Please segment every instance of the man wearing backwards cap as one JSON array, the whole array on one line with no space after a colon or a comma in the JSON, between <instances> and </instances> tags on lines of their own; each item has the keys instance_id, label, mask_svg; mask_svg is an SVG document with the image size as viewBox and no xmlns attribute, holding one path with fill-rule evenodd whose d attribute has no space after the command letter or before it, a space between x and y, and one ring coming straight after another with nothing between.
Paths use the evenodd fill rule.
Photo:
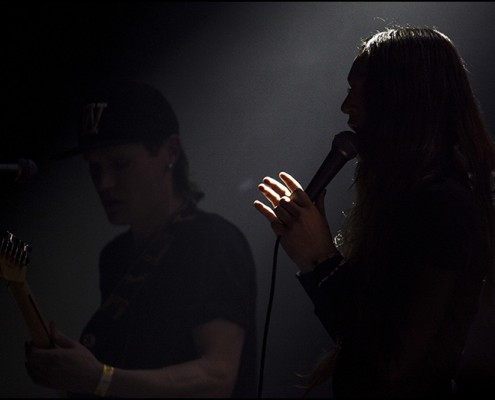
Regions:
<instances>
[{"instance_id":1,"label":"man wearing backwards cap","mask_svg":"<svg viewBox=\"0 0 495 400\"><path fill-rule=\"evenodd\" d=\"M121 82L96 93L85 105L77 148L61 154L58 159L81 153L88 162L92 179L110 223L129 226L129 230L110 241L100 254L100 280L101 304L83 330L79 341L72 340L58 331L54 323L49 324L54 348L44 349L29 346L26 353L28 372L35 383L68 392L73 397L96 395L102 397L254 397L256 382L255 303L256 293L254 261L249 245L240 230L221 216L199 210L196 205L202 195L189 180L187 161L179 139L179 126L175 113L160 92L144 83Z\"/></svg>"}]
</instances>

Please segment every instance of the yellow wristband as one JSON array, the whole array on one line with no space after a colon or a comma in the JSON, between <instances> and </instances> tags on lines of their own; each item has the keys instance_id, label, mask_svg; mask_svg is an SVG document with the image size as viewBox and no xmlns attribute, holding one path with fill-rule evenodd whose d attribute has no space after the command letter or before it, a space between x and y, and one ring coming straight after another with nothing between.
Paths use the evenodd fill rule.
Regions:
<instances>
[{"instance_id":1,"label":"yellow wristband","mask_svg":"<svg viewBox=\"0 0 495 400\"><path fill-rule=\"evenodd\" d=\"M100 381L96 388L94 394L100 397L105 397L106 394L111 382L114 371L114 367L104 364L103 367L103 373L101 377Z\"/></svg>"}]
</instances>

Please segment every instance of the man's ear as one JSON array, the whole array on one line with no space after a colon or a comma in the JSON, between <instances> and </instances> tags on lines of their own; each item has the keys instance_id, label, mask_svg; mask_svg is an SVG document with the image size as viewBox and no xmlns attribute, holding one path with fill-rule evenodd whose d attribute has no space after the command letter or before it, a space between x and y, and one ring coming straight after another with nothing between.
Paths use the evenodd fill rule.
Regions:
<instances>
[{"instance_id":1,"label":"man's ear","mask_svg":"<svg viewBox=\"0 0 495 400\"><path fill-rule=\"evenodd\" d=\"M165 142L163 148L164 149L167 162L169 168L173 168L179 159L182 150L181 143L179 136L175 134L168 136Z\"/></svg>"}]
</instances>

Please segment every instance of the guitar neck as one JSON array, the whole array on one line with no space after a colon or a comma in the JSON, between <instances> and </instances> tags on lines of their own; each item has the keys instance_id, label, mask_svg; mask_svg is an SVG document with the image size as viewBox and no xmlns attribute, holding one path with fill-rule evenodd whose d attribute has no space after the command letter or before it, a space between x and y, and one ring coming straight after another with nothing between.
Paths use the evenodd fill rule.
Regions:
<instances>
[{"instance_id":1,"label":"guitar neck","mask_svg":"<svg viewBox=\"0 0 495 400\"><path fill-rule=\"evenodd\" d=\"M53 347L51 341L47 324L45 320L41 314L32 294L27 281L21 282L9 282L9 289L17 304L22 314L29 332L30 332L33 343L36 347L45 348Z\"/></svg>"}]
</instances>

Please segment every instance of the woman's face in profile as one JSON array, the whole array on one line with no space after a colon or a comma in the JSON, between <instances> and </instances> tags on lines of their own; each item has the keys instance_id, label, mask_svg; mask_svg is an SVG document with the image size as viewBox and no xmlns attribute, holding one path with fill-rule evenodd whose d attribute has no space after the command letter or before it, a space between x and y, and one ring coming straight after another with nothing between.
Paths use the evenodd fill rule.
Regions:
<instances>
[{"instance_id":1,"label":"woman's face in profile","mask_svg":"<svg viewBox=\"0 0 495 400\"><path fill-rule=\"evenodd\" d=\"M360 130L362 130L366 121L367 113L365 102L365 90L367 65L366 58L362 56L358 56L354 61L351 67L348 77L349 88L347 96L341 106L341 111L349 116L348 123L349 127L358 134Z\"/></svg>"}]
</instances>

